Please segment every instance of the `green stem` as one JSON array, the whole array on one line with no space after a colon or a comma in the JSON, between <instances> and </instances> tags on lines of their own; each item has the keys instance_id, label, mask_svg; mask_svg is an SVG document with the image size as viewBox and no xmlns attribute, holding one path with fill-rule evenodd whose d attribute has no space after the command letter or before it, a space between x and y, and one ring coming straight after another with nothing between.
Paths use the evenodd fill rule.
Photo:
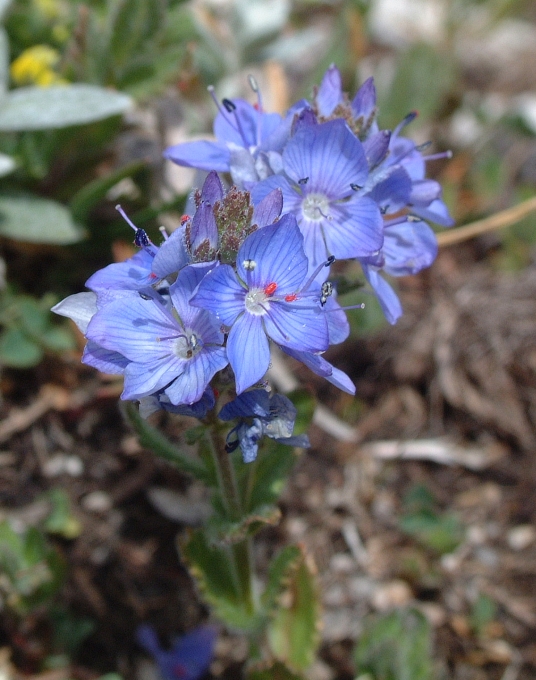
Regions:
<instances>
[{"instance_id":1,"label":"green stem","mask_svg":"<svg viewBox=\"0 0 536 680\"><path fill-rule=\"evenodd\" d=\"M239 521L243 516L244 512L231 457L225 448L217 422L211 422L208 428L211 450L217 473L220 492L229 517L234 521ZM249 537L231 545L231 550L238 589L245 609L249 615L255 613L255 605L252 583L253 579L253 560L251 540Z\"/></svg>"}]
</instances>

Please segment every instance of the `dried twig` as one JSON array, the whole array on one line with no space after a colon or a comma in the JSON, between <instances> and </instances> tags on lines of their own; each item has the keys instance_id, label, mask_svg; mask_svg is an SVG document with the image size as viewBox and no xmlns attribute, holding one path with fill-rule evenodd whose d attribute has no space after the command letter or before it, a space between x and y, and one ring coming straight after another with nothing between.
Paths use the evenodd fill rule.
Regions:
<instances>
[{"instance_id":1,"label":"dried twig","mask_svg":"<svg viewBox=\"0 0 536 680\"><path fill-rule=\"evenodd\" d=\"M446 246L461 242L489 232L510 226L518 222L532 212L536 210L536 197L533 197L517 205L483 219L474 222L459 228L437 234L438 246Z\"/></svg>"}]
</instances>

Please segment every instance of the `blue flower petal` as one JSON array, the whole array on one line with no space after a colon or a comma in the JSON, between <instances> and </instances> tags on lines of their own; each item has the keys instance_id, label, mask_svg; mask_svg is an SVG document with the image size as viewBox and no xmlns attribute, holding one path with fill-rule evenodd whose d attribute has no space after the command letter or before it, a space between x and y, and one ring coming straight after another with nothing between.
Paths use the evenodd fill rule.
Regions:
<instances>
[{"instance_id":1,"label":"blue flower petal","mask_svg":"<svg viewBox=\"0 0 536 680\"><path fill-rule=\"evenodd\" d=\"M227 355L236 377L236 390L239 394L262 379L269 367L270 357L269 343L263 328L261 317L245 313L235 322L229 334L227 344Z\"/></svg>"},{"instance_id":2,"label":"blue flower petal","mask_svg":"<svg viewBox=\"0 0 536 680\"><path fill-rule=\"evenodd\" d=\"M324 236L329 252L339 259L345 259L371 255L381 248L383 241L383 220L377 204L368 197L357 197L345 203L331 205L332 221L324 220L323 225Z\"/></svg>"},{"instance_id":3,"label":"blue flower petal","mask_svg":"<svg viewBox=\"0 0 536 680\"><path fill-rule=\"evenodd\" d=\"M387 282L377 271L362 263L362 267L364 274L374 291L384 314L387 320L390 324L395 324L403 312L399 299L392 287Z\"/></svg>"},{"instance_id":4,"label":"blue flower petal","mask_svg":"<svg viewBox=\"0 0 536 680\"><path fill-rule=\"evenodd\" d=\"M208 171L227 172L230 166L230 153L225 143L220 142L203 141L186 142L170 147L164 151L164 157L182 166L195 168Z\"/></svg>"},{"instance_id":5,"label":"blue flower petal","mask_svg":"<svg viewBox=\"0 0 536 680\"><path fill-rule=\"evenodd\" d=\"M315 101L317 106L318 112L321 116L327 117L331 115L333 111L342 99L342 84L340 71L333 63L326 71L316 94Z\"/></svg>"}]
</instances>

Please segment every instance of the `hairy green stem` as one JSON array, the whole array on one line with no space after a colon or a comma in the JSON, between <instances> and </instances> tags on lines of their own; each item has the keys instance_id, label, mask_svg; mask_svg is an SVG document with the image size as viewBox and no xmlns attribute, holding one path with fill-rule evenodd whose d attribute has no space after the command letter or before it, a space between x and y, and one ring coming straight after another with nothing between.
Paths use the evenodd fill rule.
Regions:
<instances>
[{"instance_id":1,"label":"hairy green stem","mask_svg":"<svg viewBox=\"0 0 536 680\"><path fill-rule=\"evenodd\" d=\"M238 487L231 457L225 449L224 442L217 423L211 422L208 428L211 450L217 473L220 492L229 517L234 521L240 521L244 514L244 510ZM230 545L238 589L245 609L248 614L255 614L255 601L253 593L253 558L251 540L249 537Z\"/></svg>"}]
</instances>

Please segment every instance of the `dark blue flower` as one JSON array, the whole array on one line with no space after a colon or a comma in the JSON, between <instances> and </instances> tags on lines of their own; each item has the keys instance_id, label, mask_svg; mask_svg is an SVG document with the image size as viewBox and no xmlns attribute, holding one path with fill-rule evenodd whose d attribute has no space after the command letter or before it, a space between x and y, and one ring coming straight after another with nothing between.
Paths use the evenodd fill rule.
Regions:
<instances>
[{"instance_id":1,"label":"dark blue flower","mask_svg":"<svg viewBox=\"0 0 536 680\"><path fill-rule=\"evenodd\" d=\"M163 680L199 680L209 668L213 655L217 634L216 628L209 626L201 626L176 639L170 650L163 649L153 628L145 624L138 627L136 634L136 640L155 660L158 665Z\"/></svg>"},{"instance_id":2,"label":"dark blue flower","mask_svg":"<svg viewBox=\"0 0 536 680\"><path fill-rule=\"evenodd\" d=\"M242 393L223 407L219 414L220 419L225 421L240 419L239 423L229 434L227 438L227 450L234 450L235 446L240 446L245 464L251 462L256 458L258 451L258 443L263 436L267 436L281 443L302 448L306 448L310 446L308 438L304 435L292 436L297 412L291 401L285 396L278 394L270 395L264 390L258 389Z\"/></svg>"}]
</instances>

